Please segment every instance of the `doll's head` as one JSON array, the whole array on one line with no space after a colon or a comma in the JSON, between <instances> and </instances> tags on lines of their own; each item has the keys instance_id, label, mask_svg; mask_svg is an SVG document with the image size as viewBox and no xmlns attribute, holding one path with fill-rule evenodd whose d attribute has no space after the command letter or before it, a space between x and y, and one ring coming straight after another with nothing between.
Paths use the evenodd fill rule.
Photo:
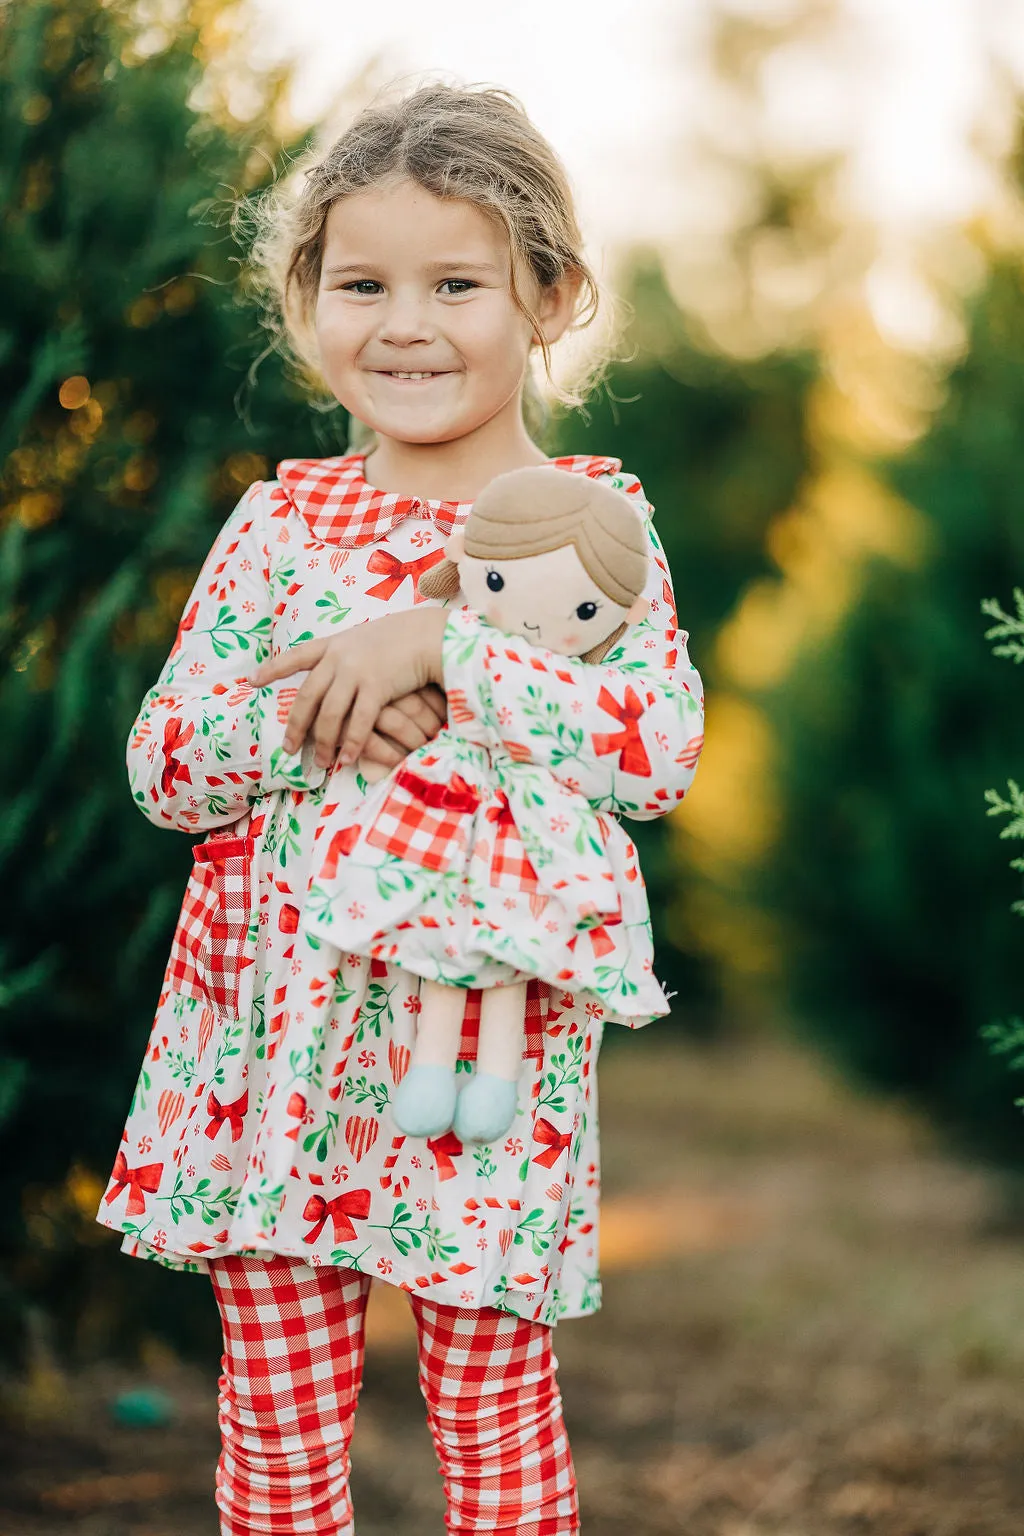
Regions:
<instances>
[{"instance_id":1,"label":"doll's head","mask_svg":"<svg viewBox=\"0 0 1024 1536\"><path fill-rule=\"evenodd\" d=\"M599 660L628 625L646 616L648 604L642 596L647 574L647 542L639 516L623 493L585 475L538 464L496 476L480 493L463 528L452 533L446 548L447 558L421 576L418 590L426 597L452 598L460 589L470 607L506 633L515 633L555 653Z\"/></svg>"}]
</instances>

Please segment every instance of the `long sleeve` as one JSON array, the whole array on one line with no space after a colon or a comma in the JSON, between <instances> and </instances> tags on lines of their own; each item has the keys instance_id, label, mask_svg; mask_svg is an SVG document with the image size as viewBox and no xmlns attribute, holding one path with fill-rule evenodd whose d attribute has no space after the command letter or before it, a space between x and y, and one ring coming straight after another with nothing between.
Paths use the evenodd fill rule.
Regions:
<instances>
[{"instance_id":1,"label":"long sleeve","mask_svg":"<svg viewBox=\"0 0 1024 1536\"><path fill-rule=\"evenodd\" d=\"M174 645L155 686L147 694L130 736L127 751L129 778L136 803L154 824L194 832L229 824L243 815L259 792L276 788L311 788L314 784L304 775L302 754L285 755L282 746L286 713L278 688L255 689L248 676L270 651L273 623L268 547L263 518L263 485L258 482L244 494L215 542L186 605Z\"/></svg>"},{"instance_id":2,"label":"long sleeve","mask_svg":"<svg viewBox=\"0 0 1024 1536\"><path fill-rule=\"evenodd\" d=\"M595 808L647 820L673 809L684 796L694 776L703 740L703 692L700 677L688 659L685 632L677 628L670 573L650 518L645 518L651 557L646 594L651 605L647 619L631 627L600 665L560 656L494 629L469 608L451 612L444 636L444 670L450 721L467 737L489 747L502 747L515 759L545 767L584 795ZM642 516L647 505L638 497L638 511Z\"/></svg>"}]
</instances>

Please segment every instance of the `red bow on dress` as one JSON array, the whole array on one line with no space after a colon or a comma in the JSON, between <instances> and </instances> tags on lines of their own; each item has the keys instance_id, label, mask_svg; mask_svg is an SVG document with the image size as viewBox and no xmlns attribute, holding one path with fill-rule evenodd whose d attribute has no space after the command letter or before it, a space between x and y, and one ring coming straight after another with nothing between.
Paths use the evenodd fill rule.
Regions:
<instances>
[{"instance_id":1,"label":"red bow on dress","mask_svg":"<svg viewBox=\"0 0 1024 1536\"><path fill-rule=\"evenodd\" d=\"M560 1133L546 1119L539 1119L535 1124L533 1130L533 1140L544 1147L543 1151L532 1159L535 1164L550 1168L554 1165L563 1151L570 1147L572 1140L572 1132Z\"/></svg>"},{"instance_id":2,"label":"red bow on dress","mask_svg":"<svg viewBox=\"0 0 1024 1536\"><path fill-rule=\"evenodd\" d=\"M443 549L436 549L412 561L400 561L390 550L376 549L369 558L366 567L367 572L382 575L384 579L367 590L366 595L386 600L392 597L407 577L412 577L415 586L421 574L445 558ZM416 601L421 600L417 592Z\"/></svg>"},{"instance_id":3,"label":"red bow on dress","mask_svg":"<svg viewBox=\"0 0 1024 1536\"><path fill-rule=\"evenodd\" d=\"M303 1211L303 1219L315 1223L303 1239L307 1243L314 1243L319 1238L328 1219L332 1220L335 1244L354 1239L357 1234L350 1217L364 1219L369 1215L371 1198L369 1189L349 1191L329 1201L318 1195L311 1196Z\"/></svg>"},{"instance_id":4,"label":"red bow on dress","mask_svg":"<svg viewBox=\"0 0 1024 1536\"><path fill-rule=\"evenodd\" d=\"M171 795L176 781L180 780L191 784L189 769L174 755L176 751L185 747L192 738L195 728L194 723L190 722L186 728L180 717L172 717L165 722L163 747L164 765L161 780L161 790L164 795Z\"/></svg>"},{"instance_id":5,"label":"red bow on dress","mask_svg":"<svg viewBox=\"0 0 1024 1536\"><path fill-rule=\"evenodd\" d=\"M453 1159L463 1152L463 1144L454 1132L450 1130L441 1136L428 1139L427 1146L435 1155L438 1180L442 1182L455 1176L457 1171Z\"/></svg>"},{"instance_id":6,"label":"red bow on dress","mask_svg":"<svg viewBox=\"0 0 1024 1536\"><path fill-rule=\"evenodd\" d=\"M598 696L598 706L621 722L624 728L620 732L592 734L594 751L598 756L620 751L619 769L637 776L646 777L651 775L651 765L639 729L638 721L645 712L645 705L630 684L626 684L623 702L621 706L607 688L602 687Z\"/></svg>"},{"instance_id":7,"label":"red bow on dress","mask_svg":"<svg viewBox=\"0 0 1024 1536\"><path fill-rule=\"evenodd\" d=\"M233 1143L242 1137L243 1120L248 1108L248 1091L247 1088L238 1099L230 1104L222 1105L212 1090L209 1094L207 1104L207 1113L211 1118L204 1133L211 1139L216 1138L222 1124L226 1122L230 1124L231 1138Z\"/></svg>"},{"instance_id":8,"label":"red bow on dress","mask_svg":"<svg viewBox=\"0 0 1024 1536\"><path fill-rule=\"evenodd\" d=\"M460 774L454 773L448 782L444 784L429 780L407 769L402 769L396 776L395 783L428 807L469 814L476 810L480 802L480 795Z\"/></svg>"},{"instance_id":9,"label":"red bow on dress","mask_svg":"<svg viewBox=\"0 0 1024 1536\"><path fill-rule=\"evenodd\" d=\"M160 1162L135 1168L129 1168L123 1151L118 1151L112 1174L113 1184L105 1197L106 1203L111 1204L126 1187L130 1191L125 1210L126 1215L139 1215L145 1213L145 1193L154 1193L158 1190L164 1164Z\"/></svg>"}]
</instances>

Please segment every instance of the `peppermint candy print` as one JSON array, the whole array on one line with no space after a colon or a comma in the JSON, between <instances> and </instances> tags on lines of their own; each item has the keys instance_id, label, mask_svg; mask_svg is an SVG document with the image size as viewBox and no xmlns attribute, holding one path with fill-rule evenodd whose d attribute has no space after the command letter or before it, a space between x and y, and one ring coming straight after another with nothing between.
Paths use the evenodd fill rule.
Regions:
<instances>
[{"instance_id":1,"label":"peppermint candy print","mask_svg":"<svg viewBox=\"0 0 1024 1536\"><path fill-rule=\"evenodd\" d=\"M314 887L330 851L317 831L326 824L361 835L372 799L354 768L318 773L307 754L283 752L284 725L301 676L261 691L247 681L262 656L414 604L416 573L441 557L448 533L468 516L469 506L381 493L366 483L361 455L280 464L276 481L250 487L226 523L188 599L174 647L133 728L127 750L132 794L150 821L200 836L200 849L99 1220L122 1232L125 1251L175 1268L204 1270L210 1256L254 1249L353 1268L454 1306L498 1306L547 1324L595 1310L601 1302L597 1259L599 1168L594 1069L605 1024L641 1018L571 984L533 986L516 1121L501 1143L468 1149L450 1132L424 1143L397 1132L390 1103L409 1062L418 1008L418 978L380 956L366 957L309 928L322 898ZM472 762L483 750L542 780L551 774L605 821L623 889L640 884L639 870L617 818L657 816L679 804L693 776L701 745L702 695L675 616L669 575L639 482L613 459L578 457L552 461L567 472L609 477L633 499L650 532L650 613L599 666L546 657L523 641L499 636L470 611L453 611L444 640L449 717ZM499 963L514 965L528 923L543 918L542 876L534 851L512 845L498 804L478 837L498 878L488 916L509 941ZM471 1072L477 1008L471 990L460 1065ZM609 963L597 923L584 934L590 964ZM505 898L523 903L514 922L499 923Z\"/></svg>"}]
</instances>

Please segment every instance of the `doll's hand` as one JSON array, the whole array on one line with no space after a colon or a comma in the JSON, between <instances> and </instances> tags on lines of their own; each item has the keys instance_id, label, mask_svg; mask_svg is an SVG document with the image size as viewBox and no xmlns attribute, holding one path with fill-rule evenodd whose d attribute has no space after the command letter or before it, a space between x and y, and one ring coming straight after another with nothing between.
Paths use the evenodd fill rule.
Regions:
<instances>
[{"instance_id":1,"label":"doll's hand","mask_svg":"<svg viewBox=\"0 0 1024 1536\"><path fill-rule=\"evenodd\" d=\"M384 777L408 755L434 738L445 723L447 710L446 695L437 685L431 684L424 688L398 698L382 709L359 760L360 769L369 781L377 782Z\"/></svg>"},{"instance_id":2,"label":"doll's hand","mask_svg":"<svg viewBox=\"0 0 1024 1536\"><path fill-rule=\"evenodd\" d=\"M444 609L424 606L363 623L330 638L306 641L261 664L251 678L259 688L298 672L308 672L290 708L283 746L287 752L296 753L309 734L315 745L315 762L326 769L337 755L341 764L351 764L363 753L380 711L395 699L443 681L441 642L448 615Z\"/></svg>"}]
</instances>

